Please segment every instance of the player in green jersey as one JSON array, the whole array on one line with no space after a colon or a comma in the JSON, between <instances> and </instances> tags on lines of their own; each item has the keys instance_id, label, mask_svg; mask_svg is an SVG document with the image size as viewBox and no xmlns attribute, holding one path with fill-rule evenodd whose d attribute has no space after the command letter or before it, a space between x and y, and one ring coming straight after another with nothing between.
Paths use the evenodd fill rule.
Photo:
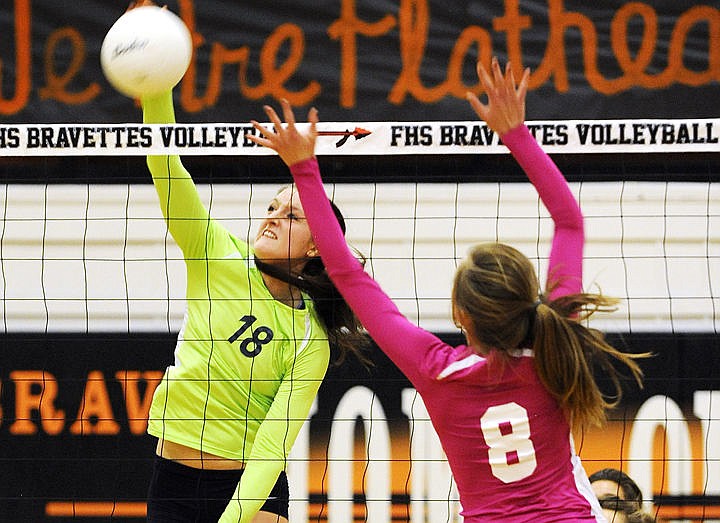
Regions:
<instances>
[{"instance_id":1,"label":"player in green jersey","mask_svg":"<svg viewBox=\"0 0 720 523\"><path fill-rule=\"evenodd\" d=\"M293 442L307 417L330 360L330 346L338 349L341 357L350 350L363 359L361 348L366 338L358 321L327 277L293 185L284 188L272 199L252 245L237 237L210 216L179 156L148 156L147 161L168 228L183 253L187 270L186 313L175 351L175 359L154 394L150 410L148 432L158 438L156 459L148 500L148 521L266 522L288 520L288 486L284 470ZM142 99L144 123L173 123L175 119L171 92ZM344 228L343 218L336 208L338 220Z\"/></svg>"}]
</instances>

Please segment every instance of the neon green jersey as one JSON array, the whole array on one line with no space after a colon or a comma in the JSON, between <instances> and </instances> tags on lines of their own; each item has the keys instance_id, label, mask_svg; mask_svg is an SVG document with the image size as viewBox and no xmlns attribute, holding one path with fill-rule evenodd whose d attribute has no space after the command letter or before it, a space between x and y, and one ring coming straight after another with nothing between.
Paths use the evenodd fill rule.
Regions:
<instances>
[{"instance_id":1,"label":"neon green jersey","mask_svg":"<svg viewBox=\"0 0 720 523\"><path fill-rule=\"evenodd\" d=\"M246 462L246 468L234 497L221 521L249 521L265 501L277 479L300 429L306 419L329 363L329 347L326 334L314 310L312 301L305 296L305 309L295 309L275 300L265 286L260 271L254 266L252 248L210 217L199 196L191 177L177 156L150 156L147 161L170 232L183 253L187 270L186 315L176 348L174 364L168 368L154 395L150 410L148 432L155 436L219 456ZM174 119L171 92L143 101L145 123L173 123Z\"/></svg>"}]
</instances>

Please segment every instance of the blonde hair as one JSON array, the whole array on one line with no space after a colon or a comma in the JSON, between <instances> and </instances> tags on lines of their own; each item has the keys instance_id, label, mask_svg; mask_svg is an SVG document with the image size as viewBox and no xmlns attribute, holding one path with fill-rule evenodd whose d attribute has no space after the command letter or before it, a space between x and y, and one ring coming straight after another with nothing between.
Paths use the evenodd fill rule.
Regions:
<instances>
[{"instance_id":1,"label":"blonde hair","mask_svg":"<svg viewBox=\"0 0 720 523\"><path fill-rule=\"evenodd\" d=\"M453 310L461 309L470 319L470 325L464 325L484 347L506 355L520 347L533 348L535 369L542 383L563 407L574 430L606 422L606 410L619 402L622 392L619 375L612 363L612 359L618 360L627 366L638 384L642 386L642 371L634 360L650 355L624 353L609 345L600 331L587 327L584 323L593 313L615 310L618 300L598 294L582 293L563 296L548 303L541 295L535 270L529 259L514 247L500 243L478 244L457 269L452 290ZM597 364L610 376L615 392L611 397L604 397L594 378L593 369Z\"/></svg>"}]
</instances>

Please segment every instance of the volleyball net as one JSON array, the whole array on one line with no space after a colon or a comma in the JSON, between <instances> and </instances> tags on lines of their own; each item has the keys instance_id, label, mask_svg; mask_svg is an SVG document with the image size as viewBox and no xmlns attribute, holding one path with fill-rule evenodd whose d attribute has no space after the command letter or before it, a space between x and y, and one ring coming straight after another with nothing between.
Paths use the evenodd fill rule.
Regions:
<instances>
[{"instance_id":1,"label":"volleyball net","mask_svg":"<svg viewBox=\"0 0 720 523\"><path fill-rule=\"evenodd\" d=\"M53 521L109 517L125 520L142 519L153 449L145 430L150 396L169 362L185 308L184 259L168 234L143 157L149 154L181 154L212 216L249 241L279 185L291 179L281 160L243 137L253 126L217 123L184 125L104 125L46 124L0 126L0 210L0 291L2 298L3 355L0 435L5 469L17 471L0 478L0 520ZM576 443L588 473L609 466L627 471L641 486L648 510L667 520L720 520L720 256L720 119L528 122L535 137L557 161L581 205L586 220L585 287L623 299L618 311L592 320L618 347L657 355L644 363L645 389L631 387L604 430L577 435ZM369 259L366 266L408 318L453 343L461 339L450 319L450 291L454 269L474 242L507 241L529 256L544 279L553 224L533 190L494 133L479 122L321 122L317 150L329 194L346 215L349 242ZM369 373L352 365L332 368L290 458L291 521L460 521L456 491L441 449L418 394L397 370L375 350L376 368Z\"/></svg>"}]
</instances>

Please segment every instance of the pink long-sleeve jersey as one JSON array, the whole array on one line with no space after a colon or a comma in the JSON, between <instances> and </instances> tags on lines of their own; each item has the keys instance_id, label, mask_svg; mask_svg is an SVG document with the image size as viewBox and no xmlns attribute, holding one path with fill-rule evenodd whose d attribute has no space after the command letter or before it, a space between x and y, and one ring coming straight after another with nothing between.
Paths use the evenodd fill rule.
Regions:
<instances>
[{"instance_id":1,"label":"pink long-sleeve jersey","mask_svg":"<svg viewBox=\"0 0 720 523\"><path fill-rule=\"evenodd\" d=\"M407 320L375 281L366 272L350 251L329 205L315 158L290 166L314 238L331 278L377 344L409 379L422 397L447 457L457 485L465 523L489 522L605 521L573 445L571 432L565 415L558 404L541 383L534 369L532 351L520 350L507 362L491 353L485 358L463 345L453 347ZM536 188L555 225L548 272L559 285L554 288L552 298L580 291L582 286L583 218L578 205L560 171L538 145L524 125L503 135L503 140Z\"/></svg>"}]
</instances>

